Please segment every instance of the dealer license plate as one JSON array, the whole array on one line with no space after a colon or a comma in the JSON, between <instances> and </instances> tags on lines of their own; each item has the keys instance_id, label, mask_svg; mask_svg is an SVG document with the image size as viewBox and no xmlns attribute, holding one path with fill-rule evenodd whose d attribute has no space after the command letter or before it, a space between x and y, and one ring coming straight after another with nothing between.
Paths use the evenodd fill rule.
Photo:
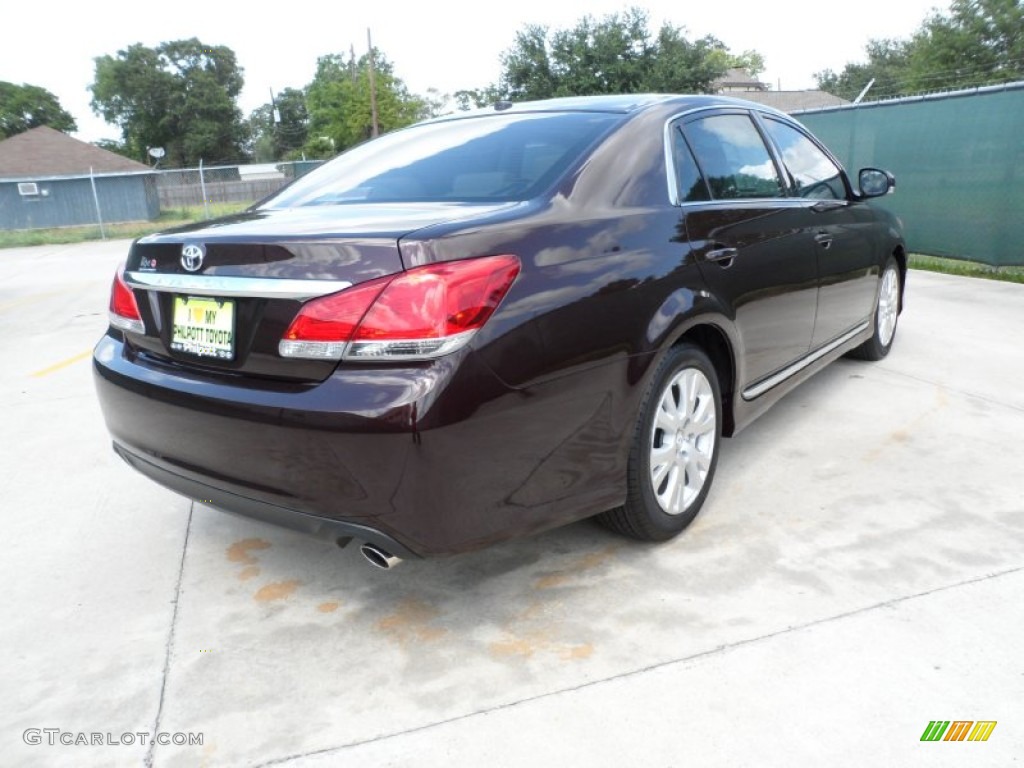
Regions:
<instances>
[{"instance_id":1,"label":"dealer license plate","mask_svg":"<svg viewBox=\"0 0 1024 768\"><path fill-rule=\"evenodd\" d=\"M235 301L201 297L174 296L173 321L170 349L198 356L226 360L234 359L235 339Z\"/></svg>"}]
</instances>

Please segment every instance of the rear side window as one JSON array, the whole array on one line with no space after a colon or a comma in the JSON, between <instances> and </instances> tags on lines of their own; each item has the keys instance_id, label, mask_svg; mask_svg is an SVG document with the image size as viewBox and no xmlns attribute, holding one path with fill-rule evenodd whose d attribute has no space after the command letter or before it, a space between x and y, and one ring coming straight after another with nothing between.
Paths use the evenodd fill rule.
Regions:
<instances>
[{"instance_id":1,"label":"rear side window","mask_svg":"<svg viewBox=\"0 0 1024 768\"><path fill-rule=\"evenodd\" d=\"M310 205L376 202L504 202L534 198L559 178L591 145L623 120L623 115L598 113L531 113L482 116L420 125L395 132L358 146L303 177L264 203L264 207L279 208Z\"/></svg>"},{"instance_id":2,"label":"rear side window","mask_svg":"<svg viewBox=\"0 0 1024 768\"><path fill-rule=\"evenodd\" d=\"M698 168L692 153L680 128L676 127L673 133L674 144L673 151L675 172L678 190L678 199L682 202L691 202L708 201L710 197L707 186Z\"/></svg>"},{"instance_id":3,"label":"rear side window","mask_svg":"<svg viewBox=\"0 0 1024 768\"><path fill-rule=\"evenodd\" d=\"M709 186L713 198L718 200L784 197L785 189L774 162L759 132L749 116L737 114L710 116L692 121L685 126L685 133Z\"/></svg>"},{"instance_id":4,"label":"rear side window","mask_svg":"<svg viewBox=\"0 0 1024 768\"><path fill-rule=\"evenodd\" d=\"M819 199L847 199L847 193L840 169L817 145L801 132L793 127L775 119L767 118L764 121L768 132L782 154L783 162L792 178L797 194L803 197Z\"/></svg>"}]
</instances>

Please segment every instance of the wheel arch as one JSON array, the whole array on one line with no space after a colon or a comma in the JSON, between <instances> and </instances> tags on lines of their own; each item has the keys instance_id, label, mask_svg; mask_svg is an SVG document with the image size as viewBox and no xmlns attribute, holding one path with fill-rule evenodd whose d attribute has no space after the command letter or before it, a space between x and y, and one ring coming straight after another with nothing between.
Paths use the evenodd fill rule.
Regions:
<instances>
[{"instance_id":1,"label":"wheel arch","mask_svg":"<svg viewBox=\"0 0 1024 768\"><path fill-rule=\"evenodd\" d=\"M902 244L898 244L893 250L892 255L896 261L900 274L899 312L901 313L904 307L904 296L908 266L908 260L905 248Z\"/></svg>"},{"instance_id":2,"label":"wheel arch","mask_svg":"<svg viewBox=\"0 0 1024 768\"><path fill-rule=\"evenodd\" d=\"M728 437L735 432L735 419L733 407L736 388L736 364L734 348L728 334L718 325L709 321L699 321L684 330L672 343L671 348L686 344L690 344L702 350L712 362L719 382L723 416L722 435Z\"/></svg>"}]
</instances>

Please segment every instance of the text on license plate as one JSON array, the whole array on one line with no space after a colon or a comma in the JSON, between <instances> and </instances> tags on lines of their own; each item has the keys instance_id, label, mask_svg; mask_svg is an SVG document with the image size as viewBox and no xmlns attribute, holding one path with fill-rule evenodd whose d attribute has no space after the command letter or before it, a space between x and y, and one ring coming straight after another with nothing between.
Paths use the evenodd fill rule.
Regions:
<instances>
[{"instance_id":1,"label":"text on license plate","mask_svg":"<svg viewBox=\"0 0 1024 768\"><path fill-rule=\"evenodd\" d=\"M172 335L170 346L172 350L199 356L228 360L234 357L235 301L200 297L174 296Z\"/></svg>"}]
</instances>

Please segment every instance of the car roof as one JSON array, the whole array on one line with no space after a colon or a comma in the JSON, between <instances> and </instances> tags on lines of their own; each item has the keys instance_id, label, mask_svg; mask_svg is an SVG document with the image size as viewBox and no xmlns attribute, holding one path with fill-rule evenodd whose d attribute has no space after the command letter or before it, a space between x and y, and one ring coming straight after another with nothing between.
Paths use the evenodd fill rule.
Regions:
<instances>
[{"instance_id":1,"label":"car roof","mask_svg":"<svg viewBox=\"0 0 1024 768\"><path fill-rule=\"evenodd\" d=\"M655 94L642 94L601 95L554 98L543 100L520 102L500 101L488 107L448 114L424 122L436 122L489 115L546 112L596 112L628 115L661 105L677 107L681 111L719 106L751 108L785 117L784 113L769 107L745 100L714 94L697 95Z\"/></svg>"}]
</instances>

